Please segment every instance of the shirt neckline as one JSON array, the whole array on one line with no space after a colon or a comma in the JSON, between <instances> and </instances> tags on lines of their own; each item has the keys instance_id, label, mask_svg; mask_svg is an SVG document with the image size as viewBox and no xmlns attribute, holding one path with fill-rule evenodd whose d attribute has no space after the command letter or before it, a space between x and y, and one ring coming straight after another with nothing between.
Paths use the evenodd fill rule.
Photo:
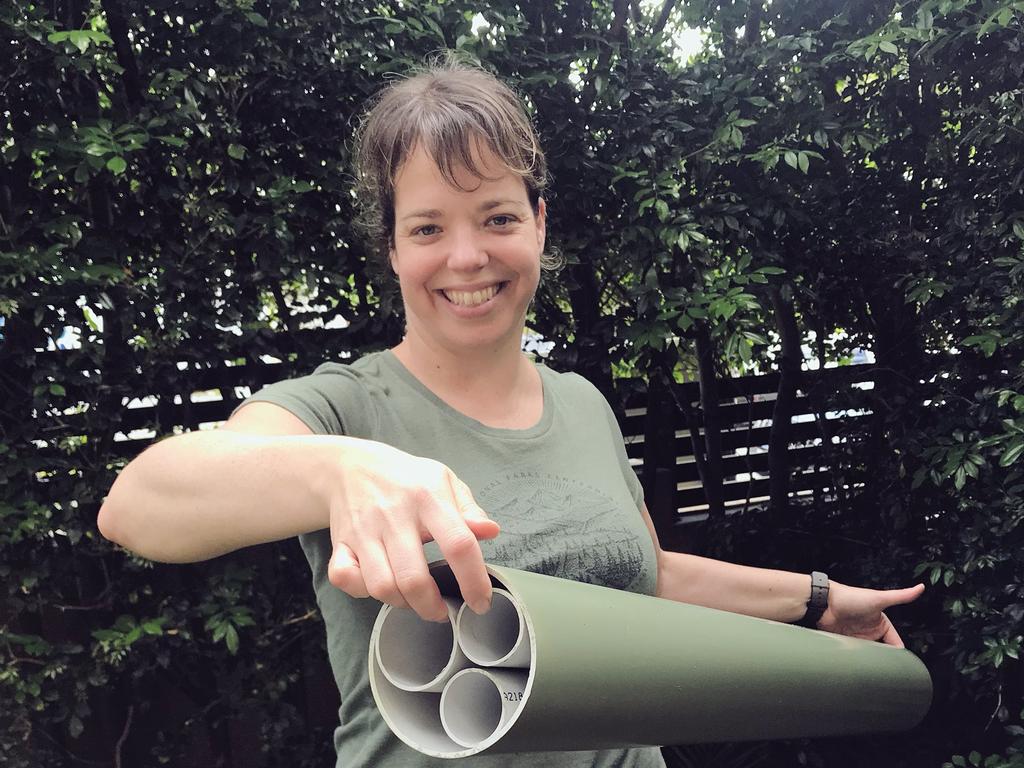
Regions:
<instances>
[{"instance_id":1,"label":"shirt neckline","mask_svg":"<svg viewBox=\"0 0 1024 768\"><path fill-rule=\"evenodd\" d=\"M474 431L485 435L510 439L526 439L541 436L549 430L553 419L553 405L551 397L551 388L547 379L552 373L546 366L534 363L540 376L543 397L541 418L533 426L523 429L500 428L487 425L465 414L451 406L419 380L397 357L391 349L380 352L381 359L392 372L419 395L427 400L448 417Z\"/></svg>"}]
</instances>

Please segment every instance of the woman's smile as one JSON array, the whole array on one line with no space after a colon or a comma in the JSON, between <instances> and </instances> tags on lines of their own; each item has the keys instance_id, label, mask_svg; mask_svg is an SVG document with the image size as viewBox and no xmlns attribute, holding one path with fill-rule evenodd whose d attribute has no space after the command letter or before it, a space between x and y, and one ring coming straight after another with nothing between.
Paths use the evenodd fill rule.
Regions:
<instances>
[{"instance_id":1,"label":"woman's smile","mask_svg":"<svg viewBox=\"0 0 1024 768\"><path fill-rule=\"evenodd\" d=\"M455 288L445 288L438 291L448 302L458 307L468 309L475 309L491 302L509 282L507 281L499 281L483 287Z\"/></svg>"}]
</instances>

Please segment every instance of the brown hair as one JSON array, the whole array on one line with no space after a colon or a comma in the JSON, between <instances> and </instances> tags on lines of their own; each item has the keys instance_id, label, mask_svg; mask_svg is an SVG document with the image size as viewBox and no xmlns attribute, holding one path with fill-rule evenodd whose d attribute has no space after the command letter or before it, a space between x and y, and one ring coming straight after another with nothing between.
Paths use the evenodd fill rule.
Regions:
<instances>
[{"instance_id":1,"label":"brown hair","mask_svg":"<svg viewBox=\"0 0 1024 768\"><path fill-rule=\"evenodd\" d=\"M482 180L486 178L473 157L478 143L483 142L512 172L522 176L530 203L535 213L547 181L546 162L536 134L517 94L508 86L478 66L467 64L450 52L383 90L372 102L361 123L355 140L355 161L360 222L366 238L378 252L380 266L387 264L388 251L394 245L394 180L403 162L420 143L437 164L443 178L456 187L455 170L463 167Z\"/></svg>"}]
</instances>

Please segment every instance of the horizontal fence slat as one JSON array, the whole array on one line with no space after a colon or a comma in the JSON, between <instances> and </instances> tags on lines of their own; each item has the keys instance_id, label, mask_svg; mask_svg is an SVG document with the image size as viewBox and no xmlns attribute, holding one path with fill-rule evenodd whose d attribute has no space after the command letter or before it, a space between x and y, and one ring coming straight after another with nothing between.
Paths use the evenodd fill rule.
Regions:
<instances>
[{"instance_id":1,"label":"horizontal fence slat","mask_svg":"<svg viewBox=\"0 0 1024 768\"><path fill-rule=\"evenodd\" d=\"M723 451L734 454L738 449L767 447L771 431L771 424L750 429L742 426L726 430L721 432ZM821 428L816 421L797 422L791 426L790 445L799 445L822 437ZM856 415L826 420L830 437L841 437L845 434L854 432L859 423L864 423L865 416ZM684 430L684 434L675 437L675 451L677 458L693 457L692 437ZM644 448L644 437L640 435L626 438L627 455L631 458L643 460Z\"/></svg>"}]
</instances>

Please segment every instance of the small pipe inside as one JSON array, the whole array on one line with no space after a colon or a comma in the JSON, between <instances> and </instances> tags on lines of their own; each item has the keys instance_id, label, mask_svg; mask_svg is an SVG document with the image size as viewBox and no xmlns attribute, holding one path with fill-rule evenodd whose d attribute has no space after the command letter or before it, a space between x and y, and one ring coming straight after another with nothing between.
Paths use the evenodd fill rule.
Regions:
<instances>
[{"instance_id":1,"label":"small pipe inside","mask_svg":"<svg viewBox=\"0 0 1024 768\"><path fill-rule=\"evenodd\" d=\"M475 747L493 734L501 723L502 707L501 694L494 682L481 671L473 669L462 673L448 684L441 699L441 721L446 731L453 741L467 748Z\"/></svg>"},{"instance_id":2,"label":"small pipe inside","mask_svg":"<svg viewBox=\"0 0 1024 768\"><path fill-rule=\"evenodd\" d=\"M485 614L479 615L469 610L461 611L459 619L459 642L466 657L479 664L488 665L500 661L514 649L523 631L520 615L510 597L494 589L492 596L491 609Z\"/></svg>"},{"instance_id":3,"label":"small pipe inside","mask_svg":"<svg viewBox=\"0 0 1024 768\"><path fill-rule=\"evenodd\" d=\"M378 661L385 676L400 688L413 689L428 685L440 675L452 660L456 649L453 628L450 622L440 623L422 620L413 610L392 608L388 613L381 626L377 645Z\"/></svg>"}]
</instances>

